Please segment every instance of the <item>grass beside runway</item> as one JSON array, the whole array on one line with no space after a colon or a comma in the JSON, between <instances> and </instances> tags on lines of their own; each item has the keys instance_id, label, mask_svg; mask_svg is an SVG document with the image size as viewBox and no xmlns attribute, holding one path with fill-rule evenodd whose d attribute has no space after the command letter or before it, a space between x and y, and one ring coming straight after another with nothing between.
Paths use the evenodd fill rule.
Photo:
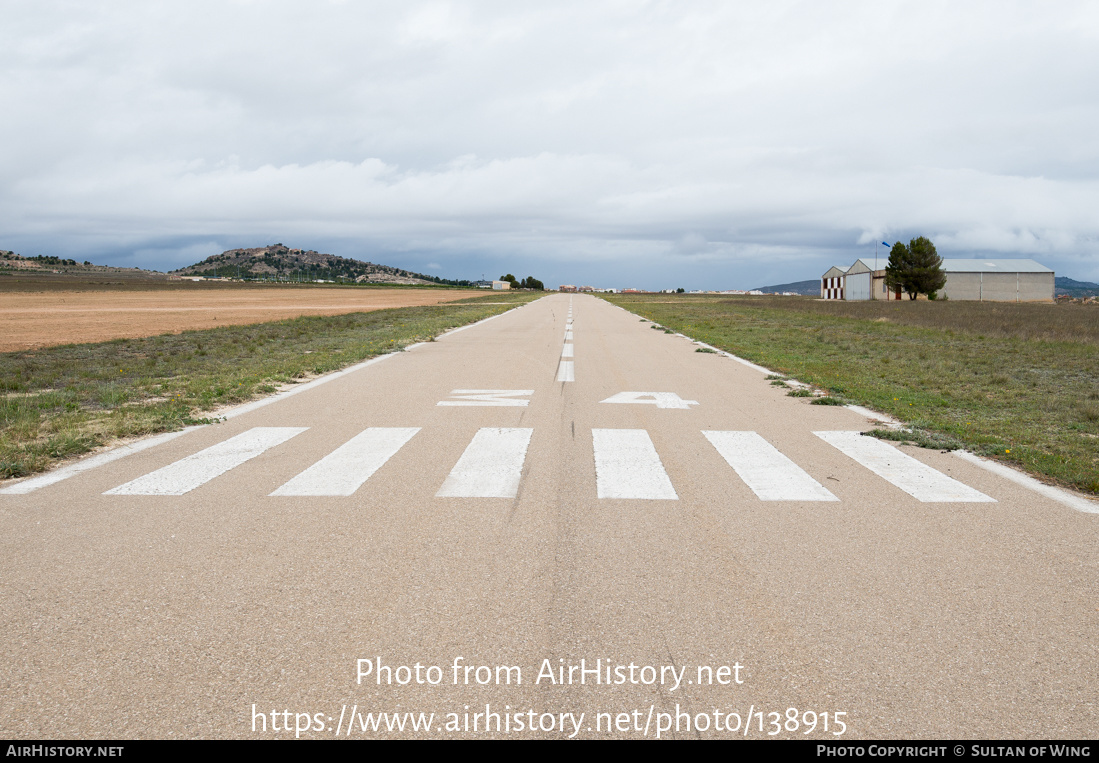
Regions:
<instances>
[{"instance_id":1,"label":"grass beside runway","mask_svg":"<svg viewBox=\"0 0 1099 763\"><path fill-rule=\"evenodd\" d=\"M0 478L21 477L46 470L60 459L81 454L121 438L175 430L205 420L206 413L218 407L240 403L274 392L277 386L343 368L369 358L399 350L412 343L430 340L449 329L490 317L543 295L534 292L492 293L444 304L329 316L319 316L99 343L68 345L0 354Z\"/></svg>"},{"instance_id":2,"label":"grass beside runway","mask_svg":"<svg viewBox=\"0 0 1099 763\"><path fill-rule=\"evenodd\" d=\"M608 300L657 323L824 390L840 400L870 407L911 424L916 433L906 438L931 447L958 446L1014 465L1055 482L1099 496L1099 306L955 302L829 303L812 299L663 294L606 296Z\"/></svg>"}]
</instances>

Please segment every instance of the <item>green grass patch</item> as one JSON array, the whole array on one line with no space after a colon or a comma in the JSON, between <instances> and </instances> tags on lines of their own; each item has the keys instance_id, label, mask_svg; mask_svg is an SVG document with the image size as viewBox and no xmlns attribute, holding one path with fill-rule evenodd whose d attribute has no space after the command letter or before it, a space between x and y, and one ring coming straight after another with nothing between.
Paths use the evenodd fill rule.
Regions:
<instances>
[{"instance_id":1,"label":"green grass patch","mask_svg":"<svg viewBox=\"0 0 1099 763\"><path fill-rule=\"evenodd\" d=\"M888 303L839 303L797 298L670 296L609 295L604 298L664 326L858 404L883 412L911 425L908 442L918 443L920 432L930 447L945 449L953 443L1091 494L1099 494L1099 306L1087 305L907 301Z\"/></svg>"},{"instance_id":2,"label":"green grass patch","mask_svg":"<svg viewBox=\"0 0 1099 763\"><path fill-rule=\"evenodd\" d=\"M961 442L951 437L932 432L908 429L901 430L883 429L874 429L864 434L877 438L925 448L936 449L947 451L959 449L963 447Z\"/></svg>"},{"instance_id":3,"label":"green grass patch","mask_svg":"<svg viewBox=\"0 0 1099 763\"><path fill-rule=\"evenodd\" d=\"M457 302L332 316L303 317L281 321L99 343L70 345L0 354L0 478L20 477L45 470L58 460L83 453L121 438L174 430L208 420L206 413L220 406L236 404L274 392L278 386L329 372L436 337L447 330L495 315L542 295L529 292L493 293Z\"/></svg>"}]
</instances>

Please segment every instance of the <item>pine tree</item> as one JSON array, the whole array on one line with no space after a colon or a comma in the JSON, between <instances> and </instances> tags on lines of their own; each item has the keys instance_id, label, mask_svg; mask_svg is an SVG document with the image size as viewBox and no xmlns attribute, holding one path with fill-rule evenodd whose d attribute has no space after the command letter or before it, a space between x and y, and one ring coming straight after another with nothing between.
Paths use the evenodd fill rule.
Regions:
<instances>
[{"instance_id":1,"label":"pine tree","mask_svg":"<svg viewBox=\"0 0 1099 763\"><path fill-rule=\"evenodd\" d=\"M886 269L886 284L889 289L900 289L908 291L908 280L907 276L910 270L910 252L904 244L898 241L891 248Z\"/></svg>"},{"instance_id":2,"label":"pine tree","mask_svg":"<svg viewBox=\"0 0 1099 763\"><path fill-rule=\"evenodd\" d=\"M911 240L908 246L896 241L891 250L886 270L886 285L891 288L901 288L913 301L921 292L932 297L946 285L946 275L941 269L942 262L932 242L925 237L921 236Z\"/></svg>"},{"instance_id":3,"label":"pine tree","mask_svg":"<svg viewBox=\"0 0 1099 763\"><path fill-rule=\"evenodd\" d=\"M923 236L911 240L908 248L910 257L912 290L915 294L923 293L932 298L946 285L946 275L941 269L942 262L932 242Z\"/></svg>"}]
</instances>

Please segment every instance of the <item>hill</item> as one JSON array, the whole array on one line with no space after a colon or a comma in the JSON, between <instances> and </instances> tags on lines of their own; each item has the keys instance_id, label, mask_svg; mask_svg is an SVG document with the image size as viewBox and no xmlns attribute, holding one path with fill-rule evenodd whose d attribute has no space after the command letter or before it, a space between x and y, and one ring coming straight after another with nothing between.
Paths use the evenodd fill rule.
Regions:
<instances>
[{"instance_id":1,"label":"hill","mask_svg":"<svg viewBox=\"0 0 1099 763\"><path fill-rule=\"evenodd\" d=\"M134 267L130 268L96 265L87 260L80 262L73 259L46 255L25 256L8 250L0 250L0 274L49 278L56 275L63 275L84 278L99 276L108 276L136 280L166 280L165 274L158 272Z\"/></svg>"},{"instance_id":2,"label":"hill","mask_svg":"<svg viewBox=\"0 0 1099 763\"><path fill-rule=\"evenodd\" d=\"M229 250L187 267L172 271L173 275L305 281L332 281L421 285L447 284L452 285L468 285L467 281L454 281L392 267L309 250L293 249L280 243L263 247Z\"/></svg>"},{"instance_id":3,"label":"hill","mask_svg":"<svg viewBox=\"0 0 1099 763\"><path fill-rule=\"evenodd\" d=\"M1055 295L1067 295L1075 298L1099 296L1099 284L1089 282L1079 281L1066 277L1055 277Z\"/></svg>"},{"instance_id":4,"label":"hill","mask_svg":"<svg viewBox=\"0 0 1099 763\"><path fill-rule=\"evenodd\" d=\"M821 283L820 279L815 279L776 285L757 287L754 290L771 293L793 292L801 295L814 296L820 296L821 290Z\"/></svg>"}]
</instances>

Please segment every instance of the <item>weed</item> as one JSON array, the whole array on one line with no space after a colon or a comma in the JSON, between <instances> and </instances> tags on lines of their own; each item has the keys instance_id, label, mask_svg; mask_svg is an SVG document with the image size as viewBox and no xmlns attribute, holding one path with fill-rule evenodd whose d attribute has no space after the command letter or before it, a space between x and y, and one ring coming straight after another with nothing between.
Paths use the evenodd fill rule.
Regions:
<instances>
[{"instance_id":1,"label":"weed","mask_svg":"<svg viewBox=\"0 0 1099 763\"><path fill-rule=\"evenodd\" d=\"M799 398L809 397L813 397L813 393L809 390L804 388L796 388L798 389L793 389L787 393L787 396Z\"/></svg>"},{"instance_id":2,"label":"weed","mask_svg":"<svg viewBox=\"0 0 1099 763\"><path fill-rule=\"evenodd\" d=\"M838 399L833 397L826 396L814 399L810 404L817 405L842 406L844 403Z\"/></svg>"},{"instance_id":3,"label":"weed","mask_svg":"<svg viewBox=\"0 0 1099 763\"><path fill-rule=\"evenodd\" d=\"M864 435L930 449L943 450L947 451L960 449L963 445L954 438L931 432L914 429L874 429L863 433Z\"/></svg>"},{"instance_id":4,"label":"weed","mask_svg":"<svg viewBox=\"0 0 1099 763\"><path fill-rule=\"evenodd\" d=\"M705 353L716 353L716 351L710 348L702 347L698 347L694 352Z\"/></svg>"}]
</instances>

